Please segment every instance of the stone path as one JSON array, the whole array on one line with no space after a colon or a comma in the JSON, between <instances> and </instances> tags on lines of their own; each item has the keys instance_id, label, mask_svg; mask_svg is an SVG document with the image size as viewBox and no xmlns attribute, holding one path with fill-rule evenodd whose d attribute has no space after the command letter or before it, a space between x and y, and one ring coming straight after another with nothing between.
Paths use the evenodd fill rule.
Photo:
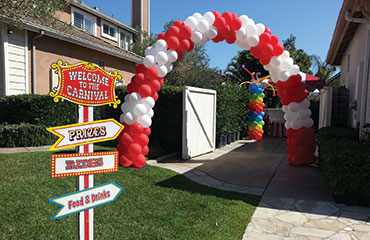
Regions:
<instances>
[{"instance_id":1,"label":"stone path","mask_svg":"<svg viewBox=\"0 0 370 240\"><path fill-rule=\"evenodd\" d=\"M222 165L222 161L228 161L225 156L233 157L232 151L240 149L240 144L248 144L245 142L233 143L223 150L216 149L215 152L201 156L202 161L172 161L165 163L159 163L149 160L149 164L170 169L180 173L198 183L224 190L258 195L262 197L243 236L243 240L321 240L325 239L332 240L370 240L370 208L343 205L335 203L328 194L325 187L325 183L317 167L294 167L289 165L286 160L280 161L274 174L269 177L269 183L264 187L252 187L247 184L236 184L230 183L225 175L208 175L205 163L219 160L215 165L222 170L228 165ZM245 150L244 154L249 155L246 159L250 159L250 155L255 154L263 159L261 144L249 145L249 152ZM286 158L285 152L275 148L268 156ZM238 178L239 170L236 174L228 173L231 178ZM212 174L218 173L212 168L210 169ZM255 166L253 162L251 166ZM243 177L239 179L247 179Z\"/></svg>"}]
</instances>

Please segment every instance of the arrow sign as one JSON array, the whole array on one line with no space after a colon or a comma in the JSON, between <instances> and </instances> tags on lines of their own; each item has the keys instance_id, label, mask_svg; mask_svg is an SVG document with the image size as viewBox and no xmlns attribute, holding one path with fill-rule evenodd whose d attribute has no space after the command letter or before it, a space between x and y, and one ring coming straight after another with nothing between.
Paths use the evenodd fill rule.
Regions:
<instances>
[{"instance_id":1,"label":"arrow sign","mask_svg":"<svg viewBox=\"0 0 370 240\"><path fill-rule=\"evenodd\" d=\"M111 140L115 139L123 129L124 126L113 119L107 119L105 120L101 120L90 122L73 124L69 125L47 128L48 131L58 136L59 138L55 144L48 150L52 151L58 149L99 142Z\"/></svg>"},{"instance_id":2,"label":"arrow sign","mask_svg":"<svg viewBox=\"0 0 370 240\"><path fill-rule=\"evenodd\" d=\"M80 191L49 199L49 201L58 205L62 207L52 218L51 220L59 219L60 218L83 211L115 201L116 199L123 189L122 187L113 182L110 182L105 184L97 186Z\"/></svg>"}]
</instances>

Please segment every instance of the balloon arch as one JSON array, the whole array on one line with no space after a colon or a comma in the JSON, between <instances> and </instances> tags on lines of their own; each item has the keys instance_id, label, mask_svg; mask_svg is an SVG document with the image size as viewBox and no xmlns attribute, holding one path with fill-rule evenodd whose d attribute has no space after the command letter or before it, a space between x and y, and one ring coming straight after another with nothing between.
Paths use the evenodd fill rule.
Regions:
<instances>
[{"instance_id":1,"label":"balloon arch","mask_svg":"<svg viewBox=\"0 0 370 240\"><path fill-rule=\"evenodd\" d=\"M120 119L125 127L119 138L118 150L120 154L119 162L123 167L140 168L146 164L145 156L149 151L148 147L151 123L151 119L154 115L153 108L158 97L158 91L163 84L163 77L173 69L172 63L181 59L184 51L192 51L195 44L204 44L210 40L217 42L225 41L230 44L236 43L242 49L249 50L252 56L259 60L264 67L269 72L277 90L283 106L288 147L288 161L295 165L308 165L315 162L314 152L313 121L310 117L309 102L306 98L308 94L305 90L305 85L301 81L299 66L294 64L293 60L283 46L276 35L272 35L271 30L260 23L255 24L254 20L245 15L238 17L235 13L225 12L221 15L217 10L203 14L195 13L183 22L178 20L165 32L160 33L156 42L145 50L145 57L142 64L135 65L135 75L127 87L128 92L121 107L122 113ZM262 112L263 108L257 111Z\"/></svg>"}]
</instances>

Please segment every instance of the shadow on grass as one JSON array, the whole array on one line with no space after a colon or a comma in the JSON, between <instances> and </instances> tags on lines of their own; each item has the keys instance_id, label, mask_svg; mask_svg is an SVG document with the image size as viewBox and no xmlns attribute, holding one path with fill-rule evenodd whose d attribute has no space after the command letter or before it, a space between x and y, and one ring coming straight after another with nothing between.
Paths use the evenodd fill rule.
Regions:
<instances>
[{"instance_id":1,"label":"shadow on grass","mask_svg":"<svg viewBox=\"0 0 370 240\"><path fill-rule=\"evenodd\" d=\"M189 192L193 194L206 195L231 200L242 201L247 203L253 206L257 206L261 198L261 197L254 195L246 194L235 192L221 190L196 183L181 175L178 175L167 179L156 184L158 186L166 188L170 188Z\"/></svg>"}]
</instances>

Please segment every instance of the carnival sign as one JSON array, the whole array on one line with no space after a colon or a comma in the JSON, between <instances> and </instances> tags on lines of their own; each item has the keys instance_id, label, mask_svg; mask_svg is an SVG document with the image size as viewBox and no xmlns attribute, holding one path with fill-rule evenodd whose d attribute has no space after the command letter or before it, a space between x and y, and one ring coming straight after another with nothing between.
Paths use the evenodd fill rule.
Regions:
<instances>
[{"instance_id":1,"label":"carnival sign","mask_svg":"<svg viewBox=\"0 0 370 240\"><path fill-rule=\"evenodd\" d=\"M93 143L106 141L113 140L118 137L124 126L115 120L113 119L104 119L106 120L101 120L90 122L73 124L69 125L47 128L48 131L58 136L59 138L56 142L49 150L52 151L58 149Z\"/></svg>"},{"instance_id":2,"label":"carnival sign","mask_svg":"<svg viewBox=\"0 0 370 240\"><path fill-rule=\"evenodd\" d=\"M53 216L51 220L59 219L60 218L83 211L115 201L123 189L122 187L113 182L110 182L105 184L97 186L61 196L49 199L49 201L58 205L62 208Z\"/></svg>"},{"instance_id":3,"label":"carnival sign","mask_svg":"<svg viewBox=\"0 0 370 240\"><path fill-rule=\"evenodd\" d=\"M51 173L53 178L65 177L85 175L89 174L93 174L113 172L118 172L118 151L108 151L106 152L78 153L72 154L52 154Z\"/></svg>"},{"instance_id":4,"label":"carnival sign","mask_svg":"<svg viewBox=\"0 0 370 240\"><path fill-rule=\"evenodd\" d=\"M58 60L57 63L50 65L59 76L59 81L58 86L54 88L50 94L56 103L61 99L65 99L75 103L87 106L97 106L109 104L116 108L120 101L116 95L115 97L115 84L116 80L120 80L123 78L115 71L112 73L106 71L95 64L86 62L82 62L74 65L63 64L62 60Z\"/></svg>"}]
</instances>

